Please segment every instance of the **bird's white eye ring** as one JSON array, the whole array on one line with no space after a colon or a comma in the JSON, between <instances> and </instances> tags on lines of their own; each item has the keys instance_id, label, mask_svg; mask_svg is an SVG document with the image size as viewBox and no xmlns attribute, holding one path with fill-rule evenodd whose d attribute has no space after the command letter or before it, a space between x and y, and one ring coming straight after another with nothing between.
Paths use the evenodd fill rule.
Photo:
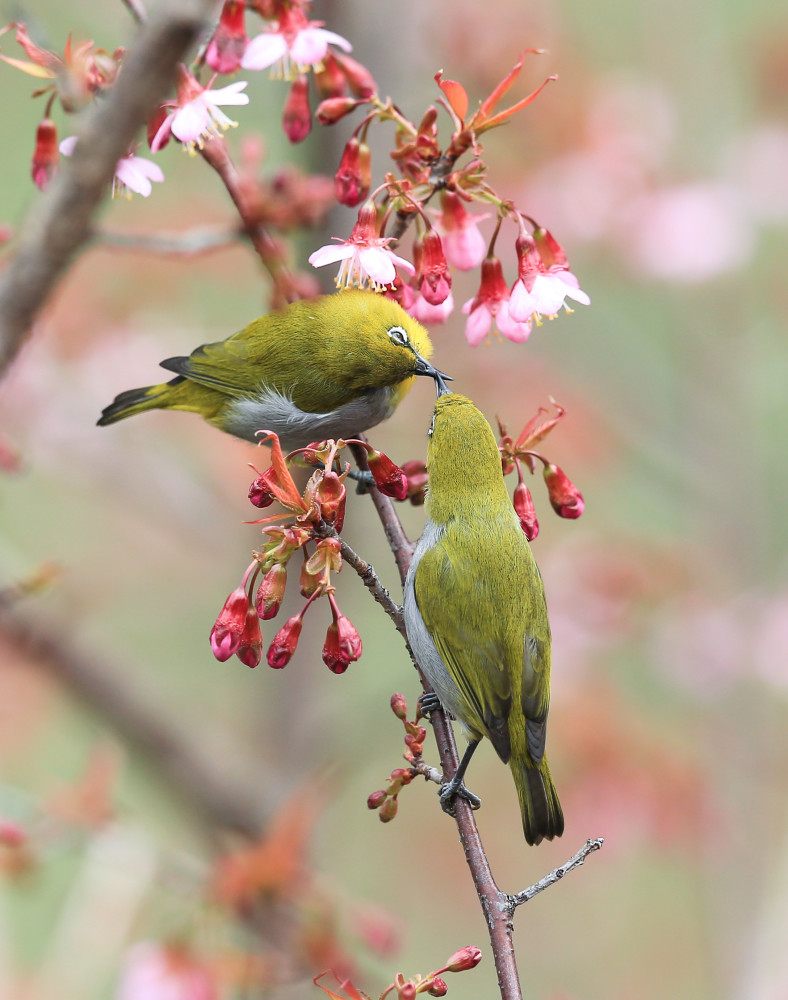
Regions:
<instances>
[{"instance_id":1,"label":"bird's white eye ring","mask_svg":"<svg viewBox=\"0 0 788 1000\"><path fill-rule=\"evenodd\" d=\"M390 339L395 343L402 346L408 345L409 343L407 332L400 326L395 326L388 329L387 333Z\"/></svg>"}]
</instances>

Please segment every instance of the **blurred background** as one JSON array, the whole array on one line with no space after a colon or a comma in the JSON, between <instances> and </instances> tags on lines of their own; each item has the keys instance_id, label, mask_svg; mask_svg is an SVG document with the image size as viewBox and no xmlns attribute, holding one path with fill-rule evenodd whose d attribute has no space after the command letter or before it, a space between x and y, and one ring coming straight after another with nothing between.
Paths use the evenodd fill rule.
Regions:
<instances>
[{"instance_id":1,"label":"blurred background","mask_svg":"<svg viewBox=\"0 0 788 1000\"><path fill-rule=\"evenodd\" d=\"M551 395L569 410L548 449L586 496L582 519L559 521L538 482L534 491L542 529L533 547L545 579L555 638L550 760L568 822L562 841L527 849L509 773L485 744L474 760L470 785L485 799L478 822L499 886L516 893L565 860L590 836L606 840L585 867L517 912L515 936L525 995L550 1000L637 998L780 1000L788 996L788 756L788 561L786 557L788 314L788 16L773 3L502 2L363 3L314 3L313 16L354 42L354 54L415 121L435 97L434 72L462 81L476 105L529 45L549 51L528 61L511 97L521 98L552 72L561 79L485 143L492 183L559 238L592 304L535 329L528 344L466 345L460 312L432 331L437 362L494 422L496 414L515 432ZM268 288L253 253L245 245L180 260L95 245L73 266L1 389L0 588L15 599L0 632L0 868L0 996L91 1000L118 996L125 966L143 967L163 942L171 966L195 970L177 997L250 996L319 996L310 977L333 964L349 970L358 987L376 996L397 971L427 973L463 944L478 944L486 954L480 967L449 980L456 1000L497 993L486 930L453 827L423 783L404 790L395 822L383 826L364 801L401 762L402 731L387 705L396 689L414 706L419 685L400 642L349 569L338 580L341 606L363 634L364 657L338 678L319 661L326 620L309 619L297 655L283 672L214 661L206 637L259 539L246 498L255 451L185 414L154 413L102 430L93 425L118 391L159 380L157 362L236 331L265 309ZM213 172L171 144L159 157L167 179L149 198L108 203L100 227L115 233L179 232L201 224L234 225L232 207ZM296 149L280 133L285 84L247 73L251 103L237 110L238 135L264 135L266 172L275 173L296 158L304 169L332 175L351 127L318 128ZM44 109L30 102L31 79L0 64L5 140L0 169L0 222L18 228L39 195L28 176L35 127ZM61 52L68 32L112 50L133 35L124 5L62 3L3 9L4 20L25 20L38 42ZM433 388L419 384L393 419L370 436L398 462L424 456ZM352 496L345 535L400 599L396 574L367 498ZM231 810L265 823L266 836L254 854L216 825ZM337 208L326 232L305 232L297 247L297 264L330 235L347 236L355 213ZM391 140L382 127L373 147L373 176L383 177ZM453 290L458 304L475 295L477 276L458 276ZM497 245L509 279L515 279L514 254L505 232ZM421 531L422 509L401 511L411 538ZM19 599L18 586L39 577L48 584ZM10 34L1 41L3 54L21 55Z\"/></svg>"}]
</instances>

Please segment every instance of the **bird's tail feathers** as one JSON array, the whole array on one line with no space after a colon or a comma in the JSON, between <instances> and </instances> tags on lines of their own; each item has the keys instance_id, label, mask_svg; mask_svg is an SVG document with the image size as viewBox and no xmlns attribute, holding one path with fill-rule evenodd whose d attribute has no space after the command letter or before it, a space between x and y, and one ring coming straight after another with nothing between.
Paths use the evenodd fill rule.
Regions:
<instances>
[{"instance_id":1,"label":"bird's tail feathers","mask_svg":"<svg viewBox=\"0 0 788 1000\"><path fill-rule=\"evenodd\" d=\"M185 381L181 376L169 382L125 391L119 394L112 403L103 410L101 416L97 422L98 426L105 426L135 414L154 409L178 407L177 393L173 391L173 387Z\"/></svg>"},{"instance_id":2,"label":"bird's tail feathers","mask_svg":"<svg viewBox=\"0 0 788 1000\"><path fill-rule=\"evenodd\" d=\"M537 845L544 839L551 840L555 837L560 837L564 830L564 817L550 771L546 755L538 765L532 763L529 757L528 763L512 758L510 764L519 799L525 838L529 845Z\"/></svg>"}]
</instances>

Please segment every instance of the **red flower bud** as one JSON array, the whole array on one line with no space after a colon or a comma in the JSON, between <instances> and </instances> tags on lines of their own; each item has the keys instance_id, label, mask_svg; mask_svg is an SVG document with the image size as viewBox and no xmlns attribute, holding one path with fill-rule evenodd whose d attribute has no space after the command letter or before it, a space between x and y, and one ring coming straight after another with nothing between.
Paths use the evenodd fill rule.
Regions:
<instances>
[{"instance_id":1,"label":"red flower bud","mask_svg":"<svg viewBox=\"0 0 788 1000\"><path fill-rule=\"evenodd\" d=\"M416 506L423 504L425 499L428 482L427 466L424 462L416 460L411 460L403 464L402 469L407 478L408 488L407 496L411 503Z\"/></svg>"},{"instance_id":2,"label":"red flower bud","mask_svg":"<svg viewBox=\"0 0 788 1000\"><path fill-rule=\"evenodd\" d=\"M362 651L361 639L352 623L344 615L338 615L328 628L322 654L323 661L333 673L340 674L345 672L350 662L358 660Z\"/></svg>"},{"instance_id":3,"label":"red flower bud","mask_svg":"<svg viewBox=\"0 0 788 1000\"><path fill-rule=\"evenodd\" d=\"M225 0L217 27L208 45L205 56L206 63L217 73L228 74L236 72L241 67L241 60L247 45L244 14L245 8L245 0Z\"/></svg>"},{"instance_id":4,"label":"red flower bud","mask_svg":"<svg viewBox=\"0 0 788 1000\"><path fill-rule=\"evenodd\" d=\"M551 504L556 513L563 518L574 519L580 517L584 509L584 501L582 495L559 467L553 464L549 464L544 467L543 472Z\"/></svg>"},{"instance_id":5,"label":"red flower bud","mask_svg":"<svg viewBox=\"0 0 788 1000\"><path fill-rule=\"evenodd\" d=\"M279 610L285 591L287 579L287 571L284 565L277 563L266 573L261 582L256 595L256 611L260 619L269 620L275 617Z\"/></svg>"},{"instance_id":6,"label":"red flower bud","mask_svg":"<svg viewBox=\"0 0 788 1000\"><path fill-rule=\"evenodd\" d=\"M286 134L291 143L298 143L304 140L311 130L312 124L311 112L308 99L308 78L304 75L300 75L294 81L285 103L283 118L283 127Z\"/></svg>"},{"instance_id":7,"label":"red flower bud","mask_svg":"<svg viewBox=\"0 0 788 1000\"><path fill-rule=\"evenodd\" d=\"M329 98L321 102L317 109L316 116L319 123L326 125L333 124L340 120L355 109L358 105L365 102L348 97L336 97Z\"/></svg>"},{"instance_id":8,"label":"red flower bud","mask_svg":"<svg viewBox=\"0 0 788 1000\"><path fill-rule=\"evenodd\" d=\"M244 586L240 586L229 595L214 625L210 635L210 643L214 655L221 663L227 660L240 648L246 622L249 600Z\"/></svg>"},{"instance_id":9,"label":"red flower bud","mask_svg":"<svg viewBox=\"0 0 788 1000\"><path fill-rule=\"evenodd\" d=\"M407 702L404 695L395 692L391 697L391 708L396 717L401 720L405 720L407 715Z\"/></svg>"},{"instance_id":10,"label":"red flower bud","mask_svg":"<svg viewBox=\"0 0 788 1000\"><path fill-rule=\"evenodd\" d=\"M408 494L408 480L402 469L397 466L385 454L372 449L367 456L368 465L378 490L385 495L398 500L404 500Z\"/></svg>"},{"instance_id":11,"label":"red flower bud","mask_svg":"<svg viewBox=\"0 0 788 1000\"><path fill-rule=\"evenodd\" d=\"M272 481L276 482L276 475L272 466L264 473L258 476L250 486L248 496L251 503L258 508L264 508L270 506L276 498L269 488Z\"/></svg>"},{"instance_id":12,"label":"red flower bud","mask_svg":"<svg viewBox=\"0 0 788 1000\"><path fill-rule=\"evenodd\" d=\"M482 953L478 947L472 946L466 946L453 954L447 961L445 965L439 972L461 972L475 967L481 961Z\"/></svg>"},{"instance_id":13,"label":"red flower bud","mask_svg":"<svg viewBox=\"0 0 788 1000\"><path fill-rule=\"evenodd\" d=\"M244 627L241 637L240 645L236 653L237 657L246 665L253 668L259 664L262 656L262 637L257 610L250 605L247 610Z\"/></svg>"},{"instance_id":14,"label":"red flower bud","mask_svg":"<svg viewBox=\"0 0 788 1000\"><path fill-rule=\"evenodd\" d=\"M370 810L374 810L380 808L380 807L387 797L386 792L382 790L377 790L369 795L367 801L367 805Z\"/></svg>"},{"instance_id":15,"label":"red flower bud","mask_svg":"<svg viewBox=\"0 0 788 1000\"><path fill-rule=\"evenodd\" d=\"M371 155L369 147L366 142L361 142L353 135L346 145L335 178L335 192L337 200L348 207L355 207L365 200L369 192L371 180Z\"/></svg>"},{"instance_id":16,"label":"red flower bud","mask_svg":"<svg viewBox=\"0 0 788 1000\"><path fill-rule=\"evenodd\" d=\"M422 240L417 282L423 298L432 305L440 305L445 301L451 291L451 276L448 271L448 267L440 236L435 229L428 229Z\"/></svg>"},{"instance_id":17,"label":"red flower bud","mask_svg":"<svg viewBox=\"0 0 788 1000\"><path fill-rule=\"evenodd\" d=\"M31 175L34 182L39 189L43 190L48 184L55 172L59 157L59 151L57 139L57 129L53 120L46 116L38 125L36 135L36 141L31 166Z\"/></svg>"},{"instance_id":18,"label":"red flower bud","mask_svg":"<svg viewBox=\"0 0 788 1000\"><path fill-rule=\"evenodd\" d=\"M448 987L445 981L439 977L434 977L432 986L427 991L432 997L444 997L448 991Z\"/></svg>"},{"instance_id":19,"label":"red flower bud","mask_svg":"<svg viewBox=\"0 0 788 1000\"><path fill-rule=\"evenodd\" d=\"M343 53L335 53L335 57L343 73L352 92L361 99L366 99L377 93L377 85L375 79L366 67L351 57Z\"/></svg>"},{"instance_id":20,"label":"red flower bud","mask_svg":"<svg viewBox=\"0 0 788 1000\"><path fill-rule=\"evenodd\" d=\"M323 69L312 72L318 94L321 100L345 96L346 77L333 53L329 51L323 59Z\"/></svg>"},{"instance_id":21,"label":"red flower bud","mask_svg":"<svg viewBox=\"0 0 788 1000\"><path fill-rule=\"evenodd\" d=\"M302 615L295 615L290 618L276 634L267 653L267 662L273 669L280 669L286 666L295 652L303 624Z\"/></svg>"},{"instance_id":22,"label":"red flower bud","mask_svg":"<svg viewBox=\"0 0 788 1000\"><path fill-rule=\"evenodd\" d=\"M534 540L539 534L539 525L532 496L527 485L521 480L514 490L513 501L514 508L519 518L521 526L528 540Z\"/></svg>"}]
</instances>

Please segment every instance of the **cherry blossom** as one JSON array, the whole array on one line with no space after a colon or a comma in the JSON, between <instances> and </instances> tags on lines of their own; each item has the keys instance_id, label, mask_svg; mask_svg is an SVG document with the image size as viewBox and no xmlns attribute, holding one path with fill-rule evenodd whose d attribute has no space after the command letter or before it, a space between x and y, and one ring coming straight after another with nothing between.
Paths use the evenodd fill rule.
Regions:
<instances>
[{"instance_id":1,"label":"cherry blossom","mask_svg":"<svg viewBox=\"0 0 788 1000\"><path fill-rule=\"evenodd\" d=\"M528 339L531 331L531 320L519 321L511 316L509 304L509 290L503 276L500 260L495 257L487 257L482 264L482 275L481 284L476 296L463 305L463 312L469 316L466 326L466 338L471 346L476 346L488 336L494 320L500 333L513 342L523 342Z\"/></svg>"},{"instance_id":2,"label":"cherry blossom","mask_svg":"<svg viewBox=\"0 0 788 1000\"><path fill-rule=\"evenodd\" d=\"M117 162L113 180L112 197L118 196L131 197L131 192L147 197L152 193L152 182L164 182L164 173L157 164L145 158L137 156L132 152ZM59 146L60 152L66 156L71 156L77 141L76 135L63 139Z\"/></svg>"},{"instance_id":3,"label":"cherry blossom","mask_svg":"<svg viewBox=\"0 0 788 1000\"><path fill-rule=\"evenodd\" d=\"M313 67L320 67L328 52L329 44L335 45L346 52L352 51L352 46L344 37L322 28L322 22L309 20L299 7L294 6L283 10L279 20L271 30L263 32L250 40L240 64L245 70L260 70L280 64L280 74L289 79L297 72L302 73Z\"/></svg>"},{"instance_id":4,"label":"cherry blossom","mask_svg":"<svg viewBox=\"0 0 788 1000\"><path fill-rule=\"evenodd\" d=\"M410 262L398 256L386 247L392 238L382 238L377 235L377 215L374 203L369 201L360 210L358 220L348 240L340 242L336 245L326 245L313 252L308 262L317 267L342 261L336 280L337 287L369 284L375 290L390 286L396 278L396 266L414 275L416 270Z\"/></svg>"},{"instance_id":5,"label":"cherry blossom","mask_svg":"<svg viewBox=\"0 0 788 1000\"><path fill-rule=\"evenodd\" d=\"M238 106L250 103L248 95L241 93L247 86L247 81L238 81L218 89L211 89L210 83L204 89L185 67L181 65L178 86L178 107L166 116L151 142L151 150L156 153L166 144L171 133L193 152L196 148L202 148L204 142L230 127L238 125L221 110L221 106Z\"/></svg>"}]
</instances>

